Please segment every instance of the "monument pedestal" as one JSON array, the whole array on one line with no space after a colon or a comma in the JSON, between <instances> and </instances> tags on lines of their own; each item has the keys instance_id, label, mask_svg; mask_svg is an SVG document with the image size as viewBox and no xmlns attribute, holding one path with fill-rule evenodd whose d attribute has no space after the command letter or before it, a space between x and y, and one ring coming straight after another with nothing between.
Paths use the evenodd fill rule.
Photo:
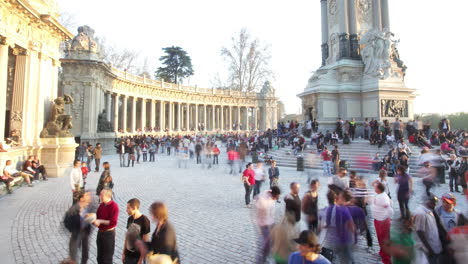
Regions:
<instances>
[{"instance_id":1,"label":"monument pedestal","mask_svg":"<svg viewBox=\"0 0 468 264\"><path fill-rule=\"evenodd\" d=\"M69 137L65 138L41 138L40 141L42 146L41 153L42 163L46 169L49 177L60 177L64 176L65 170L71 167L75 158L75 152L77 145L73 137Z\"/></svg>"}]
</instances>

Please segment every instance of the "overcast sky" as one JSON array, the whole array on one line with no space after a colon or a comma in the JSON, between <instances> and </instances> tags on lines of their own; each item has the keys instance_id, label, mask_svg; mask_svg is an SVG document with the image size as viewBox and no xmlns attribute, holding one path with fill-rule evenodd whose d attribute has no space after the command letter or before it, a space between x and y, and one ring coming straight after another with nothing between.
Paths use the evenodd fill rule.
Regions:
<instances>
[{"instance_id":1,"label":"overcast sky","mask_svg":"<svg viewBox=\"0 0 468 264\"><path fill-rule=\"evenodd\" d=\"M201 87L210 87L216 74L226 76L226 65L220 55L221 47L229 45L231 37L242 28L247 28L252 35L271 46L272 68L275 73L274 86L280 99L285 103L287 113L300 112L300 99L295 96L304 90L312 71L316 70L321 63L320 0L298 0L290 1L268 0L175 0L168 1L152 0L83 0L77 1L57 0L61 11L72 14L77 25L88 25L95 29L97 35L105 37L107 42L111 42L121 47L139 51L142 57L150 57L153 67L159 66L158 58L162 55L161 48L174 45L184 48L192 58L195 74L186 82ZM468 86L466 82L468 72L462 63L468 61L466 25L468 1L464 0L441 1L433 0L390 0L390 11L391 29L401 41L399 46L400 56L407 66L406 86L417 89L419 95L415 103L415 113L437 112L442 113L468 111Z\"/></svg>"}]
</instances>

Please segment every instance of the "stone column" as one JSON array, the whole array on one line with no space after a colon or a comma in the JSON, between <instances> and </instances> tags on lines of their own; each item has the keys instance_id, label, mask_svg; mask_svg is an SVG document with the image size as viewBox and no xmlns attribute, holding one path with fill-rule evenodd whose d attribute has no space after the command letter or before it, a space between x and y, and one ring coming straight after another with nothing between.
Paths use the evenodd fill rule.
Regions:
<instances>
[{"instance_id":1,"label":"stone column","mask_svg":"<svg viewBox=\"0 0 468 264\"><path fill-rule=\"evenodd\" d=\"M237 130L240 130L241 118L241 110L240 106L237 106L237 111L238 109L237 114Z\"/></svg>"},{"instance_id":2,"label":"stone column","mask_svg":"<svg viewBox=\"0 0 468 264\"><path fill-rule=\"evenodd\" d=\"M156 112L156 104L155 100L151 99L151 105L150 120L151 132L154 132L154 130L153 130L156 124L154 123L156 123L155 119L156 115L155 116Z\"/></svg>"},{"instance_id":3,"label":"stone column","mask_svg":"<svg viewBox=\"0 0 468 264\"><path fill-rule=\"evenodd\" d=\"M212 128L211 126L213 132L214 131L216 130L216 109L215 105L212 105Z\"/></svg>"},{"instance_id":4,"label":"stone column","mask_svg":"<svg viewBox=\"0 0 468 264\"><path fill-rule=\"evenodd\" d=\"M198 104L195 104L195 121L194 119L195 123L195 131L198 131L198 125L199 121L198 116L199 118L198 109L199 108Z\"/></svg>"},{"instance_id":5,"label":"stone column","mask_svg":"<svg viewBox=\"0 0 468 264\"><path fill-rule=\"evenodd\" d=\"M173 109L173 102L169 102L169 121L168 128L169 132L172 132L173 126L173 114L174 116Z\"/></svg>"},{"instance_id":6,"label":"stone column","mask_svg":"<svg viewBox=\"0 0 468 264\"><path fill-rule=\"evenodd\" d=\"M202 130L206 131L208 129L207 114L207 106L208 105L204 104L204 110L203 119L203 123L204 129Z\"/></svg>"},{"instance_id":7,"label":"stone column","mask_svg":"<svg viewBox=\"0 0 468 264\"><path fill-rule=\"evenodd\" d=\"M339 26L340 34L339 32L340 48L340 54L339 59L343 58L347 58L350 56L349 49L349 41L348 8L348 3L347 5L348 0L337 0L338 4L337 3L338 9L337 14L339 17Z\"/></svg>"},{"instance_id":8,"label":"stone column","mask_svg":"<svg viewBox=\"0 0 468 264\"><path fill-rule=\"evenodd\" d=\"M141 128L144 134L146 131L145 132L146 123L146 99L144 98L142 98L141 105Z\"/></svg>"},{"instance_id":9,"label":"stone column","mask_svg":"<svg viewBox=\"0 0 468 264\"><path fill-rule=\"evenodd\" d=\"M164 115L165 117L164 110L165 112L164 106L164 102L162 101L160 101L159 118L159 128L161 132L164 130Z\"/></svg>"},{"instance_id":10,"label":"stone column","mask_svg":"<svg viewBox=\"0 0 468 264\"><path fill-rule=\"evenodd\" d=\"M126 132L127 134L127 129L128 107L127 105L128 97L127 95L124 95L123 98L123 116L122 120L123 124L122 128L125 134Z\"/></svg>"},{"instance_id":11,"label":"stone column","mask_svg":"<svg viewBox=\"0 0 468 264\"><path fill-rule=\"evenodd\" d=\"M137 97L133 96L132 107L132 111L131 111L132 116L131 125L131 132L134 133L136 132L136 106L138 99Z\"/></svg>"},{"instance_id":12,"label":"stone column","mask_svg":"<svg viewBox=\"0 0 468 264\"><path fill-rule=\"evenodd\" d=\"M322 46L321 44L322 52L322 66L324 66L329 55L328 44L328 13L327 0L321 0L321 17L322 37Z\"/></svg>"},{"instance_id":13,"label":"stone column","mask_svg":"<svg viewBox=\"0 0 468 264\"><path fill-rule=\"evenodd\" d=\"M349 23L350 53L350 57L355 59L359 59L359 47L357 29L356 7L356 0L348 0L348 9Z\"/></svg>"},{"instance_id":14,"label":"stone column","mask_svg":"<svg viewBox=\"0 0 468 264\"><path fill-rule=\"evenodd\" d=\"M185 114L186 118L186 124L185 129L186 127L186 132L189 132L190 130L190 116L191 118L190 111L190 104L188 103L186 103L186 116Z\"/></svg>"},{"instance_id":15,"label":"stone column","mask_svg":"<svg viewBox=\"0 0 468 264\"><path fill-rule=\"evenodd\" d=\"M119 125L119 96L120 95L116 94L114 96L114 110L113 108L114 116L113 122L114 130L117 134L118 133Z\"/></svg>"},{"instance_id":16,"label":"stone column","mask_svg":"<svg viewBox=\"0 0 468 264\"><path fill-rule=\"evenodd\" d=\"M182 131L181 126L182 122L181 121L181 104L180 102L176 103L178 104L177 115L177 131Z\"/></svg>"},{"instance_id":17,"label":"stone column","mask_svg":"<svg viewBox=\"0 0 468 264\"><path fill-rule=\"evenodd\" d=\"M387 29L389 32L390 30L390 26L389 11L389 7L388 0L382 0L381 3L381 13L382 29Z\"/></svg>"},{"instance_id":18,"label":"stone column","mask_svg":"<svg viewBox=\"0 0 468 264\"><path fill-rule=\"evenodd\" d=\"M111 111L112 105L112 94L110 93L106 93L107 106L106 107L106 117L107 121L111 122L111 117L112 109Z\"/></svg>"},{"instance_id":19,"label":"stone column","mask_svg":"<svg viewBox=\"0 0 468 264\"><path fill-rule=\"evenodd\" d=\"M9 46L6 42L6 38L0 41L0 141L3 141L5 137L4 133L5 127L4 129L6 114L6 98L7 90L8 68L8 52Z\"/></svg>"},{"instance_id":20,"label":"stone column","mask_svg":"<svg viewBox=\"0 0 468 264\"><path fill-rule=\"evenodd\" d=\"M228 121L229 127L228 131L232 131L233 130L232 121L232 106L229 106L229 113L228 117L229 119Z\"/></svg>"},{"instance_id":21,"label":"stone column","mask_svg":"<svg viewBox=\"0 0 468 264\"><path fill-rule=\"evenodd\" d=\"M253 130L257 130L257 108L255 107L252 108L253 126Z\"/></svg>"},{"instance_id":22,"label":"stone column","mask_svg":"<svg viewBox=\"0 0 468 264\"><path fill-rule=\"evenodd\" d=\"M373 0L373 12L374 28L378 30L382 30L382 25L381 6L381 0Z\"/></svg>"},{"instance_id":23,"label":"stone column","mask_svg":"<svg viewBox=\"0 0 468 264\"><path fill-rule=\"evenodd\" d=\"M26 74L27 68L26 70L28 56L26 55L26 51L23 51L21 55L19 53L16 57L16 60L14 82L12 97L11 111L10 118L10 131L18 131L20 135L24 135L24 131L27 129L27 125L24 121L23 113L24 111L25 87L27 81ZM4 112L0 113L0 114L4 115ZM4 140L2 137L0 140ZM4 136L9 136L8 134ZM20 144L23 142L19 142Z\"/></svg>"},{"instance_id":24,"label":"stone column","mask_svg":"<svg viewBox=\"0 0 468 264\"><path fill-rule=\"evenodd\" d=\"M221 131L224 131L225 130L224 123L224 106L220 106L221 111L220 112L220 127Z\"/></svg>"}]
</instances>

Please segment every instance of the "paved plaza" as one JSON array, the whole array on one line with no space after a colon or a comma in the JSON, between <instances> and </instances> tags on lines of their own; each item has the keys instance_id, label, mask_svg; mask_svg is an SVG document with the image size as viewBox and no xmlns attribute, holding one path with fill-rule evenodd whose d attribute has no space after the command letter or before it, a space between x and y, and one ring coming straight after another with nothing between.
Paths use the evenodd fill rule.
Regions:
<instances>
[{"instance_id":1,"label":"paved plaza","mask_svg":"<svg viewBox=\"0 0 468 264\"><path fill-rule=\"evenodd\" d=\"M115 184L115 199L120 207L114 262L120 263L127 216L125 210L126 202L133 197L141 199L141 209L144 214L148 214L149 205L158 199L167 202L170 213L170 220L175 226L182 263L254 263L258 248L258 236L256 227L252 220L254 209L244 208L244 190L237 173L235 176L227 174L226 157L224 153L220 156L220 165L210 169L205 169L191 160L188 169L177 167L177 156L157 155L155 164L147 162L136 164L134 168L120 168L117 155L106 156L101 160L110 162ZM61 224L64 214L71 204L71 195L68 177L50 179L48 182L39 182L32 188L25 187L15 190L13 194L0 197L0 204L2 223L0 227L0 247L1 263L7 264L20 263L57 263L67 257L69 233ZM283 193L287 192L289 183L295 180L301 184L301 198L306 189L306 183L308 175L319 178L322 185L320 192L319 208L326 206L325 196L327 179L321 176L321 171L299 172L292 168L281 168L280 182ZM365 240L362 236L356 250L358 263L380 263L377 254L368 254L365 250ZM412 200L410 207L414 208L423 195L423 189L419 180L416 180L415 196ZM94 192L100 174L92 172L88 177L87 189ZM91 239L90 263L96 263L95 229ZM466 211L466 202L458 193L459 209ZM284 210L284 202L277 204L277 215L278 221ZM449 188L445 184L433 191L440 195ZM398 204L394 203L395 219L399 217ZM378 244L374 233L374 248L377 252ZM395 185L391 185L393 195ZM151 232L155 229L153 222Z\"/></svg>"}]
</instances>

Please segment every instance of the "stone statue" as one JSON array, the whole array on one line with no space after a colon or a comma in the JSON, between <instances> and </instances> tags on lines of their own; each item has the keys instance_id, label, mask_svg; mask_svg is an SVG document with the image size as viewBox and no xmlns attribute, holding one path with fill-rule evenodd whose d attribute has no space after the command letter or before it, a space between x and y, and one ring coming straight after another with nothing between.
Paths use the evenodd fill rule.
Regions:
<instances>
[{"instance_id":1,"label":"stone statue","mask_svg":"<svg viewBox=\"0 0 468 264\"><path fill-rule=\"evenodd\" d=\"M41 138L67 137L71 137L73 136L71 132L72 124L72 116L65 113L65 104L73 104L73 99L70 95L65 95L55 99L51 111L50 118L40 135Z\"/></svg>"},{"instance_id":2,"label":"stone statue","mask_svg":"<svg viewBox=\"0 0 468 264\"><path fill-rule=\"evenodd\" d=\"M392 40L393 34L389 31L385 29L381 31L373 29L366 32L363 36L360 41L360 45L364 46L361 52L362 59L365 66L364 70L364 74L368 75L372 77L377 77L382 79L386 79L390 76L391 66L391 58L394 45L397 41Z\"/></svg>"},{"instance_id":3,"label":"stone statue","mask_svg":"<svg viewBox=\"0 0 468 264\"><path fill-rule=\"evenodd\" d=\"M98 132L113 132L114 130L112 125L110 121L107 120L107 117L106 110L104 109L101 114L98 115Z\"/></svg>"},{"instance_id":4,"label":"stone statue","mask_svg":"<svg viewBox=\"0 0 468 264\"><path fill-rule=\"evenodd\" d=\"M78 34L71 40L65 43L65 48L66 58L77 59L93 59L97 60L102 58L101 53L97 39L94 36L95 31L87 25L78 27Z\"/></svg>"},{"instance_id":5,"label":"stone statue","mask_svg":"<svg viewBox=\"0 0 468 264\"><path fill-rule=\"evenodd\" d=\"M263 86L260 92L261 94L266 95L273 95L274 97L274 92L275 92L273 87L271 85L270 81L266 81Z\"/></svg>"}]
</instances>

